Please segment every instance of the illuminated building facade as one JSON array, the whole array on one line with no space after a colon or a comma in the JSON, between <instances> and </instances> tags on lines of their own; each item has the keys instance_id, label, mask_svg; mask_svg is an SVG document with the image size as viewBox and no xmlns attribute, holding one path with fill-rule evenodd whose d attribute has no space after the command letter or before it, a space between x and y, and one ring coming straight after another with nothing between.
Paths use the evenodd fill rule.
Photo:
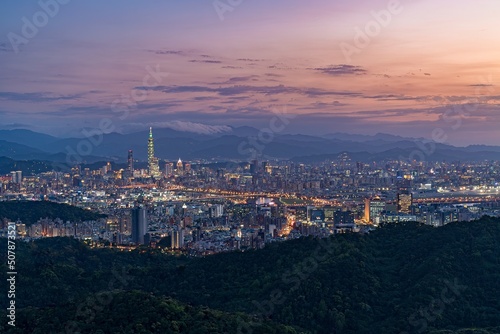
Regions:
<instances>
[{"instance_id":1,"label":"illuminated building facade","mask_svg":"<svg viewBox=\"0 0 500 334\"><path fill-rule=\"evenodd\" d=\"M154 140L152 132L152 128L150 128L150 130L148 142L148 160L149 172L150 176L154 177L156 178L161 176L161 174L159 170L159 167L158 158L155 157L154 150Z\"/></svg>"},{"instance_id":2,"label":"illuminated building facade","mask_svg":"<svg viewBox=\"0 0 500 334\"><path fill-rule=\"evenodd\" d=\"M386 203L378 197L376 197L372 199L365 199L364 220L364 221L368 222L377 223L381 213L386 210Z\"/></svg>"},{"instance_id":3,"label":"illuminated building facade","mask_svg":"<svg viewBox=\"0 0 500 334\"><path fill-rule=\"evenodd\" d=\"M412 201L412 194L410 193L404 194L406 193L399 193L397 199L398 212L402 213L409 214L411 213Z\"/></svg>"}]
</instances>

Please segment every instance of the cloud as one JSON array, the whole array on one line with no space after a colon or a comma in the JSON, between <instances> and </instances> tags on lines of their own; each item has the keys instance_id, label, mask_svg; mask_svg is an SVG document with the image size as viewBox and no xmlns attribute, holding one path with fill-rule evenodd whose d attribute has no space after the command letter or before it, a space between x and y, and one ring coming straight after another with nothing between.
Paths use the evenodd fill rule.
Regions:
<instances>
[{"instance_id":1,"label":"cloud","mask_svg":"<svg viewBox=\"0 0 500 334\"><path fill-rule=\"evenodd\" d=\"M283 75L272 73L265 73L266 76L271 77L283 77Z\"/></svg>"},{"instance_id":2,"label":"cloud","mask_svg":"<svg viewBox=\"0 0 500 334\"><path fill-rule=\"evenodd\" d=\"M276 63L276 64L268 66L269 69L284 70L290 70L297 69L286 65L283 63Z\"/></svg>"},{"instance_id":3,"label":"cloud","mask_svg":"<svg viewBox=\"0 0 500 334\"><path fill-rule=\"evenodd\" d=\"M280 94L299 94L309 96L326 96L330 95L349 96L358 96L362 93L345 91L329 91L316 88L300 88L281 85L273 86L261 86L239 85L234 86L213 88L204 86L154 86L156 87L142 86L136 87L136 89L157 91L167 93L216 93L222 96L229 96L255 93L267 95Z\"/></svg>"},{"instance_id":4,"label":"cloud","mask_svg":"<svg viewBox=\"0 0 500 334\"><path fill-rule=\"evenodd\" d=\"M0 43L0 52L10 52L14 50L10 47L8 47L7 43L2 43L4 42Z\"/></svg>"},{"instance_id":5,"label":"cloud","mask_svg":"<svg viewBox=\"0 0 500 334\"><path fill-rule=\"evenodd\" d=\"M228 80L224 82L219 82L213 83L211 84L220 85L226 85L233 84L241 82L254 81L259 81L256 79L260 77L257 75L247 75L249 76L244 76L232 77L228 79Z\"/></svg>"},{"instance_id":6,"label":"cloud","mask_svg":"<svg viewBox=\"0 0 500 334\"><path fill-rule=\"evenodd\" d=\"M259 77L258 75L251 75L247 76L233 77L228 80L228 82L232 83L239 82L249 81L253 79L255 79Z\"/></svg>"},{"instance_id":7,"label":"cloud","mask_svg":"<svg viewBox=\"0 0 500 334\"><path fill-rule=\"evenodd\" d=\"M342 103L338 101L334 101L329 103L321 102L316 102L308 105L304 107L296 108L299 110L322 110L326 111L330 109L335 108L346 106L348 106L348 104Z\"/></svg>"},{"instance_id":8,"label":"cloud","mask_svg":"<svg viewBox=\"0 0 500 334\"><path fill-rule=\"evenodd\" d=\"M210 135L211 134L216 134L229 132L233 131L232 127L224 125L209 125L205 124L186 121L170 121L166 122L156 122L145 124L141 124L144 129L150 126L157 128L169 128L177 131L194 133Z\"/></svg>"},{"instance_id":9,"label":"cloud","mask_svg":"<svg viewBox=\"0 0 500 334\"><path fill-rule=\"evenodd\" d=\"M27 93L9 92L0 92L0 99L4 100L8 100L22 102L51 102L65 100L73 100L81 97L85 94L62 95L56 95L52 93L42 92Z\"/></svg>"},{"instance_id":10,"label":"cloud","mask_svg":"<svg viewBox=\"0 0 500 334\"><path fill-rule=\"evenodd\" d=\"M260 59L244 58L238 58L237 61L241 61L254 62L264 61L266 59Z\"/></svg>"},{"instance_id":11,"label":"cloud","mask_svg":"<svg viewBox=\"0 0 500 334\"><path fill-rule=\"evenodd\" d=\"M358 66L342 64L340 65L333 65L326 67L311 68L313 69L311 70L319 71L325 74L338 76L341 75L360 75L365 74L368 72L366 70L359 66Z\"/></svg>"},{"instance_id":12,"label":"cloud","mask_svg":"<svg viewBox=\"0 0 500 334\"><path fill-rule=\"evenodd\" d=\"M383 94L379 95L373 95L363 96L364 98L371 99L375 99L379 101L405 101L420 100L425 98L423 97L415 97L402 95L396 94Z\"/></svg>"},{"instance_id":13,"label":"cloud","mask_svg":"<svg viewBox=\"0 0 500 334\"><path fill-rule=\"evenodd\" d=\"M160 55L186 55L186 53L184 51L180 50L148 50L146 51L151 52Z\"/></svg>"},{"instance_id":14,"label":"cloud","mask_svg":"<svg viewBox=\"0 0 500 334\"><path fill-rule=\"evenodd\" d=\"M202 63L217 64L221 64L222 62L223 61L215 60L191 60L188 62L197 63Z\"/></svg>"},{"instance_id":15,"label":"cloud","mask_svg":"<svg viewBox=\"0 0 500 334\"><path fill-rule=\"evenodd\" d=\"M217 100L220 98L209 96L199 96L192 98L196 101L204 101Z\"/></svg>"}]
</instances>

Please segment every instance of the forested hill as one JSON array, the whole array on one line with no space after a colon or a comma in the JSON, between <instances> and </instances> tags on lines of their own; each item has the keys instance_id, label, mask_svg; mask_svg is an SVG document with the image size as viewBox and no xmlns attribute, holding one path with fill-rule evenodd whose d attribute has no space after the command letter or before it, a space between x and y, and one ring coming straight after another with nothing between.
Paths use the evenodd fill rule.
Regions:
<instances>
[{"instance_id":1,"label":"forested hill","mask_svg":"<svg viewBox=\"0 0 500 334\"><path fill-rule=\"evenodd\" d=\"M100 214L77 207L66 204L57 203L48 201L0 201L0 220L5 218L14 221L19 220L27 225L30 225L36 222L40 219L47 218L54 219L59 218L64 221L81 222L81 221L94 220L105 217L105 215Z\"/></svg>"},{"instance_id":2,"label":"forested hill","mask_svg":"<svg viewBox=\"0 0 500 334\"><path fill-rule=\"evenodd\" d=\"M44 239L28 244L18 243L19 292L16 296L20 314L17 332L4 327L2 332L21 333L25 327L31 333L34 323L42 328L51 314L54 318L49 325L60 330L70 321L84 322L86 326L82 333L112 333L111 319L123 319L123 311L130 315L128 331L115 327L121 333L168 333L176 331L160 331L135 305L141 293L148 295L145 308L156 314L160 323L171 315L164 303L191 305L189 310L184 305L181 327L198 321L198 309L209 306L213 315L220 311L232 313L225 319L208 316L207 323L215 322L214 326L234 325L234 312L244 312L252 318L240 317L236 327L222 332L236 333L239 327L243 333L289 332L324 333L468 333L500 333L500 220L486 217L477 222L452 224L437 228L408 223L385 226L367 235L353 234L340 235L327 239L307 238L269 245L258 251L222 254L203 258L172 257L153 251L122 252L108 249L92 250L75 240L62 238ZM131 331L130 326L141 324L144 318L144 325L140 331ZM73 311L83 303L82 313L77 318ZM205 328L191 333L217 333ZM103 292L111 298L95 302ZM117 291L134 291L131 296ZM166 302L164 298L179 300ZM267 332L262 326L270 326Z\"/></svg>"},{"instance_id":3,"label":"forested hill","mask_svg":"<svg viewBox=\"0 0 500 334\"><path fill-rule=\"evenodd\" d=\"M214 310L204 307L198 307L184 304L167 297L156 297L151 294L140 291L114 291L100 293L92 296L82 303L69 305L60 305L54 308L25 308L19 314L17 329L10 329L7 333L32 333L36 334L57 333L73 334L80 333L118 333L122 334L153 333L163 334L170 333L233 333L240 323L252 322L253 318L245 314L228 313ZM300 333L291 327L277 324L267 320L255 326L255 333L282 334L295 334Z\"/></svg>"}]
</instances>

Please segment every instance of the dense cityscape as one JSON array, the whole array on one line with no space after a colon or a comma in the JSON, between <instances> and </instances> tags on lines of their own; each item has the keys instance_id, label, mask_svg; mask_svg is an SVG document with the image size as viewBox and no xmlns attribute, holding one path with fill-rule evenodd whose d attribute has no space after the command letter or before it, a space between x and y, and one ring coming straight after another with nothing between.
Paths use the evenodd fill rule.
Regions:
<instances>
[{"instance_id":1,"label":"dense cityscape","mask_svg":"<svg viewBox=\"0 0 500 334\"><path fill-rule=\"evenodd\" d=\"M500 1L404 0L192 0L188 1L58 0L0 1L0 282L0 333L11 334L500 334L500 54Z\"/></svg>"},{"instance_id":2,"label":"dense cityscape","mask_svg":"<svg viewBox=\"0 0 500 334\"><path fill-rule=\"evenodd\" d=\"M413 221L437 227L453 222L475 220L485 215L495 217L500 216L500 163L488 161L477 163L451 162L405 162L392 160L370 164L352 161L347 153L342 154L335 160L313 165L299 164L288 161L264 161L207 163L202 161L164 161L155 156L153 129L147 138L148 160L146 168L137 168L132 149L127 152L127 167L118 169L108 162L97 170L77 165L67 172L47 172L36 175L23 176L21 171L14 171L1 178L0 199L8 201L29 200L65 203L102 213L108 217L93 221L75 222L56 219L42 219L31 225L21 221L16 222L18 236L26 241L46 237L69 236L88 241L92 246L128 248L144 246L193 255L205 255L228 251L263 248L266 243L308 236L328 236L332 234L350 232L367 233L382 224ZM4 219L2 233L6 236L9 222Z\"/></svg>"}]
</instances>

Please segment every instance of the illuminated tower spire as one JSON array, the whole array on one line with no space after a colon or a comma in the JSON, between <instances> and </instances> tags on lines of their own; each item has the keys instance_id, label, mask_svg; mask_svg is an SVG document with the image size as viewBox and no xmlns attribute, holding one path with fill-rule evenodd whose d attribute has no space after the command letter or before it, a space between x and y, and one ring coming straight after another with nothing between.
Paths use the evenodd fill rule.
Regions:
<instances>
[{"instance_id":1,"label":"illuminated tower spire","mask_svg":"<svg viewBox=\"0 0 500 334\"><path fill-rule=\"evenodd\" d=\"M155 157L154 148L154 140L152 132L152 128L150 126L150 130L148 142L148 164L150 176L156 177L155 178L160 176L158 161L159 160Z\"/></svg>"}]
</instances>

